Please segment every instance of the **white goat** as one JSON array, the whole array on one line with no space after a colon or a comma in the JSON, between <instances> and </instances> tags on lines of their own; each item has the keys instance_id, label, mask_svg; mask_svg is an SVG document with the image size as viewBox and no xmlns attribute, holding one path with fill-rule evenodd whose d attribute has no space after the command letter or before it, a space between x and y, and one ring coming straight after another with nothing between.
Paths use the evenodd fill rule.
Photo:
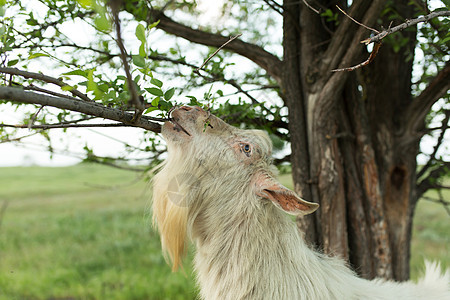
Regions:
<instances>
[{"instance_id":1,"label":"white goat","mask_svg":"<svg viewBox=\"0 0 450 300\"><path fill-rule=\"evenodd\" d=\"M284 212L295 215L310 214L318 208L318 204L306 202L274 179L275 170L271 163L271 141L264 131L239 129L231 126L200 108L184 106L173 110L172 121L164 124L162 133L167 143L169 156L154 179L153 213L155 222L159 230L163 249L168 255L175 271L181 264L181 260L186 251L187 236L196 244L195 266L202 299L258 299L282 300L313 299L450 299L449 271L442 275L439 265L427 263L426 274L417 285L411 282L397 283L379 279L371 281L359 278L339 259L325 256L308 248L294 223Z\"/></svg>"}]
</instances>

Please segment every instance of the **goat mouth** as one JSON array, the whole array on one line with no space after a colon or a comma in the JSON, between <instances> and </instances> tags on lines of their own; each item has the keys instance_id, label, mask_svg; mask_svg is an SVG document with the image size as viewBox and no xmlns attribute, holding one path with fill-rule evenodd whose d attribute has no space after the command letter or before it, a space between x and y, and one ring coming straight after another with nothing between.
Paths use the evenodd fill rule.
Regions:
<instances>
[{"instance_id":1,"label":"goat mouth","mask_svg":"<svg viewBox=\"0 0 450 300\"><path fill-rule=\"evenodd\" d=\"M174 125L174 129L178 131L182 131L183 132L189 136L191 136L188 131L175 120L171 115L172 110L170 111L169 112L168 121L172 124Z\"/></svg>"}]
</instances>

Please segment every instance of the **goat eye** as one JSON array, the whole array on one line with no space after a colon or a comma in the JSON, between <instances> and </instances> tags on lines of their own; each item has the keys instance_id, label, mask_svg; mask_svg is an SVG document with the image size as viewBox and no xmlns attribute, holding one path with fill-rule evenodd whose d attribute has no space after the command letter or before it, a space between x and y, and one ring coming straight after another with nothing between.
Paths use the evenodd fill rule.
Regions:
<instances>
[{"instance_id":1,"label":"goat eye","mask_svg":"<svg viewBox=\"0 0 450 300\"><path fill-rule=\"evenodd\" d=\"M251 146L248 144L243 144L245 143L241 144L241 148L246 155L249 156L250 156L251 152Z\"/></svg>"}]
</instances>

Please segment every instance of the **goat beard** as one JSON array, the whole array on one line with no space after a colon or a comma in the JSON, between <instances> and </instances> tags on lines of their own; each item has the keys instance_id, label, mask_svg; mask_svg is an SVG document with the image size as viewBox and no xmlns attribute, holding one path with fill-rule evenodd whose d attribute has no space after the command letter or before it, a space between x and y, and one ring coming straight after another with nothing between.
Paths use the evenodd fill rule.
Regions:
<instances>
[{"instance_id":1,"label":"goat beard","mask_svg":"<svg viewBox=\"0 0 450 300\"><path fill-rule=\"evenodd\" d=\"M184 205L182 206L175 202L169 196L168 188L170 185L170 181L174 179L173 174L178 174L177 156L179 160L183 157L181 151L172 151L171 158L176 158L167 160L160 165L161 169L153 178L153 202L152 206L153 214L153 225L158 228L160 234L162 246L166 259L172 266L172 270L175 271L181 267L183 257L186 255L187 249L186 243L187 233L188 208ZM180 191L182 196L183 198L183 191Z\"/></svg>"}]
</instances>

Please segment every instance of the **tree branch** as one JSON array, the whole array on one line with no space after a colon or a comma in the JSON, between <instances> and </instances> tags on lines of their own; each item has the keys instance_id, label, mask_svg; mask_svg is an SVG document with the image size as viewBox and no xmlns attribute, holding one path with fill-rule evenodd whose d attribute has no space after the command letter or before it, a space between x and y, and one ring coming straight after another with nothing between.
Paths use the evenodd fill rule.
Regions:
<instances>
[{"instance_id":1,"label":"tree branch","mask_svg":"<svg viewBox=\"0 0 450 300\"><path fill-rule=\"evenodd\" d=\"M349 72L329 72L340 65L351 65L355 59L361 54L360 41L367 30L366 28L360 26L352 31L350 26L356 26L351 19L345 18L339 26L336 32L333 36L330 44L323 57L331 57L331 60L323 62L322 66L324 74L328 73L330 77L321 79L327 82L321 91L319 98L323 100L319 105L322 107L326 107L331 110L334 106L336 96L343 87ZM374 25L378 17L385 4L385 0L363 1L354 1L351 7L349 14L368 26ZM360 16L362 12L363 17Z\"/></svg>"},{"instance_id":2,"label":"tree branch","mask_svg":"<svg viewBox=\"0 0 450 300\"><path fill-rule=\"evenodd\" d=\"M283 9L282 5L278 4L276 1L264 0L263 0L270 8L276 12L281 15L283 15Z\"/></svg>"},{"instance_id":3,"label":"tree branch","mask_svg":"<svg viewBox=\"0 0 450 300\"><path fill-rule=\"evenodd\" d=\"M113 162L110 161L115 159L105 158L107 159L94 155L88 155L88 156L85 160L89 161L90 162L96 163L112 167L119 169L132 171L137 172L143 172L147 170L144 168L136 168L131 166L123 165L119 165Z\"/></svg>"},{"instance_id":4,"label":"tree branch","mask_svg":"<svg viewBox=\"0 0 450 300\"><path fill-rule=\"evenodd\" d=\"M408 20L401 24L392 28L380 32L361 23L355 20L341 9L338 6L338 9L346 15L346 16L359 25L369 30L373 31L377 33L377 35L371 38L366 39L360 42L367 45L371 43L375 43L373 50L369 58L365 61L355 66L332 70L332 72L347 71L352 71L358 68L365 66L371 62L375 57L381 44L381 40L389 35L415 25L422 22L427 22L432 19L441 16L450 16L450 11L440 11L431 13L425 16L410 20Z\"/></svg>"},{"instance_id":5,"label":"tree branch","mask_svg":"<svg viewBox=\"0 0 450 300\"><path fill-rule=\"evenodd\" d=\"M435 161L437 153L444 139L445 134L448 127L448 123L450 118L450 111L447 110L445 116L444 120L442 122L442 130L439 137L438 138L432 154L431 153L430 158L428 161L425 165L417 174L416 178L421 178L428 170L431 166L433 161Z\"/></svg>"},{"instance_id":6,"label":"tree branch","mask_svg":"<svg viewBox=\"0 0 450 300\"><path fill-rule=\"evenodd\" d=\"M24 129L39 129L46 130L50 129L71 128L85 128L108 127L134 127L133 125L121 123L108 123L102 124L104 123L94 124L63 124L59 123L57 124L48 124L26 125L16 124L18 125L12 124L0 124L0 128L3 127L15 128Z\"/></svg>"},{"instance_id":7,"label":"tree branch","mask_svg":"<svg viewBox=\"0 0 450 300\"><path fill-rule=\"evenodd\" d=\"M440 166L431 171L424 179L417 184L417 186L416 201L422 197L428 190L435 188L435 183L436 179L441 178L450 168L450 162L443 162Z\"/></svg>"},{"instance_id":8,"label":"tree branch","mask_svg":"<svg viewBox=\"0 0 450 300\"><path fill-rule=\"evenodd\" d=\"M443 197L440 195L439 199L431 198L432 197L423 196L421 199L428 201L430 201L436 203L442 204L446 211L449 216L450 216L450 210L449 205L450 207L450 203L449 201L445 201Z\"/></svg>"},{"instance_id":9,"label":"tree branch","mask_svg":"<svg viewBox=\"0 0 450 300\"><path fill-rule=\"evenodd\" d=\"M79 112L85 114L120 122L129 125L146 129L154 132L159 133L161 129L161 125L157 123L152 122L151 118L144 116L137 120L133 120L133 114L120 110L103 106L94 102L80 101L76 101L64 98L40 94L32 92L28 92L18 88L0 86L0 99L24 103L44 105Z\"/></svg>"},{"instance_id":10,"label":"tree branch","mask_svg":"<svg viewBox=\"0 0 450 300\"><path fill-rule=\"evenodd\" d=\"M391 34L396 32L401 31L407 28L419 24L417 23L427 22L432 19L438 17L446 16L450 16L450 11L436 11L438 12L433 12L425 16L422 16L414 19L408 20L401 24L383 31L373 37L369 38L365 40L361 41L361 43L365 43L366 45L372 43L377 43L379 42L387 36Z\"/></svg>"},{"instance_id":11,"label":"tree branch","mask_svg":"<svg viewBox=\"0 0 450 300\"><path fill-rule=\"evenodd\" d=\"M416 132L422 132L420 138L423 134L424 121L426 116L435 102L448 93L450 86L450 62L447 62L445 66L432 80L422 92L422 93L415 98L409 107L405 110L405 120L409 120L406 127L407 131L413 136L417 136Z\"/></svg>"},{"instance_id":12,"label":"tree branch","mask_svg":"<svg viewBox=\"0 0 450 300\"><path fill-rule=\"evenodd\" d=\"M291 155L289 155L291 154L287 155L281 158L275 159L274 158L274 163L276 166L279 165L284 162L290 162L291 160Z\"/></svg>"},{"instance_id":13,"label":"tree branch","mask_svg":"<svg viewBox=\"0 0 450 300\"><path fill-rule=\"evenodd\" d=\"M84 46L78 45L74 43L62 43L55 45L32 45L25 47L14 47L14 49L19 49L23 48L27 49L44 48L51 48L53 49L66 47L75 48L73 49L78 50L91 51L103 55L108 59L104 61L107 61L112 58L116 57L120 57L121 53L113 53L103 50L98 49L88 46ZM149 54L148 57L149 59L157 61L164 61L172 63L189 67L195 70L198 66L191 64L180 58L172 58L158 54L158 55L153 54ZM131 59L131 55L128 53L128 59Z\"/></svg>"},{"instance_id":14,"label":"tree branch","mask_svg":"<svg viewBox=\"0 0 450 300\"><path fill-rule=\"evenodd\" d=\"M158 28L170 34L178 36L195 43L213 47L219 47L228 41L229 37L224 36L217 34L210 33L196 29L194 29L176 22L166 16L160 11L156 10L152 10L146 21L151 24L155 19L159 19L160 21L157 27ZM237 39L223 48L226 49L249 59L267 71L266 72L273 77L279 82L281 78L281 72L282 72L280 59L258 46Z\"/></svg>"},{"instance_id":15,"label":"tree branch","mask_svg":"<svg viewBox=\"0 0 450 300\"><path fill-rule=\"evenodd\" d=\"M144 101L139 97L136 86L131 75L130 68L127 60L129 56L128 55L124 46L121 34L121 26L119 16L119 8L122 4L122 0L116 0L112 1L108 1L111 8L115 28L117 37L116 42L119 48L120 52L120 57L122 61L127 80L129 92L131 97L129 101L129 105L135 108L136 112L135 119L138 120L141 116L145 108L144 105Z\"/></svg>"},{"instance_id":16,"label":"tree branch","mask_svg":"<svg viewBox=\"0 0 450 300\"><path fill-rule=\"evenodd\" d=\"M14 142L19 142L23 139L33 136L39 133L40 132L34 132L32 133L27 135L14 138L9 139L11 138L2 139L0 140L0 144Z\"/></svg>"},{"instance_id":17,"label":"tree branch","mask_svg":"<svg viewBox=\"0 0 450 300\"><path fill-rule=\"evenodd\" d=\"M15 68L8 68L0 67L0 73L2 73L21 76L26 78L30 78L39 80L57 85L60 87L67 86L67 84L65 83L60 79L49 76L43 74L25 71L20 70ZM85 101L93 101L86 96L86 95L75 89L70 90L70 91L75 97L79 97L81 99Z\"/></svg>"},{"instance_id":18,"label":"tree branch","mask_svg":"<svg viewBox=\"0 0 450 300\"><path fill-rule=\"evenodd\" d=\"M367 30L367 29L354 23L350 18L345 17L341 22L333 36L328 48L324 56L333 58L328 63L324 63L323 67L325 72L339 67L339 65L347 66L353 64L355 59L360 53L360 42ZM376 0L372 1L354 0L349 10L348 15L355 19L361 20L360 22L369 27L376 23L380 13L385 5L386 0ZM344 76L344 73L338 74L340 73L332 75Z\"/></svg>"}]
</instances>

